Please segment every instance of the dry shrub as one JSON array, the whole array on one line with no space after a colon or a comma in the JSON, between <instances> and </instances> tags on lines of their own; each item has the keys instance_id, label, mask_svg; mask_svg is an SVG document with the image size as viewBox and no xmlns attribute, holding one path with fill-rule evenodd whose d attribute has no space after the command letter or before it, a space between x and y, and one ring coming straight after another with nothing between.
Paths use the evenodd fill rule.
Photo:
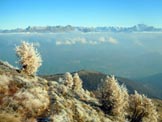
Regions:
<instances>
[{"instance_id":1,"label":"dry shrub","mask_svg":"<svg viewBox=\"0 0 162 122\"><path fill-rule=\"evenodd\" d=\"M72 75L68 72L66 72L64 76L64 80L65 78L64 83L67 87L72 88L73 84L73 79Z\"/></svg>"},{"instance_id":2,"label":"dry shrub","mask_svg":"<svg viewBox=\"0 0 162 122\"><path fill-rule=\"evenodd\" d=\"M13 77L11 75L7 75L3 74L4 75L0 75L0 94L2 94L6 96L10 96L17 92L18 88L18 84L15 83Z\"/></svg>"},{"instance_id":3,"label":"dry shrub","mask_svg":"<svg viewBox=\"0 0 162 122\"><path fill-rule=\"evenodd\" d=\"M21 46L17 46L16 49L17 56L20 58L19 62L21 66L23 72L29 75L34 74L41 65L42 62L40 54L39 54L35 48L31 42L31 44L26 42L22 42Z\"/></svg>"},{"instance_id":4,"label":"dry shrub","mask_svg":"<svg viewBox=\"0 0 162 122\"><path fill-rule=\"evenodd\" d=\"M0 113L0 122L22 122L21 119L22 118L18 115L13 113L8 113L2 112L4 113Z\"/></svg>"},{"instance_id":5,"label":"dry shrub","mask_svg":"<svg viewBox=\"0 0 162 122\"><path fill-rule=\"evenodd\" d=\"M82 81L79 76L78 73L75 73L73 77L73 89L77 91L81 90L82 88Z\"/></svg>"},{"instance_id":6,"label":"dry shrub","mask_svg":"<svg viewBox=\"0 0 162 122\"><path fill-rule=\"evenodd\" d=\"M8 86L10 83L11 78L8 76L4 75L0 75L0 93L5 95L8 94L9 87Z\"/></svg>"},{"instance_id":7,"label":"dry shrub","mask_svg":"<svg viewBox=\"0 0 162 122\"><path fill-rule=\"evenodd\" d=\"M102 108L106 114L109 114L116 117L117 119L121 121L125 121L126 110L128 106L128 96L127 89L122 85L121 87L118 83L114 76L110 76L112 77L107 77L102 83L99 88L100 97L99 98L102 105Z\"/></svg>"},{"instance_id":8,"label":"dry shrub","mask_svg":"<svg viewBox=\"0 0 162 122\"><path fill-rule=\"evenodd\" d=\"M130 122L157 122L158 120L158 115L155 107L151 100L152 99L150 99L143 95L138 94L137 90L136 92L135 90L135 94L130 96Z\"/></svg>"},{"instance_id":9,"label":"dry shrub","mask_svg":"<svg viewBox=\"0 0 162 122\"><path fill-rule=\"evenodd\" d=\"M13 77L5 75L0 75L0 111L2 111L6 113L12 113L13 115L17 114L21 116L21 118L25 121L34 117L36 117L42 114L43 112L47 110L50 102L49 99L47 88L43 85L37 82L30 82L30 79L27 83L27 79L16 79ZM6 115L5 118L9 117L9 118L11 117ZM1 118L0 121L1 122Z\"/></svg>"},{"instance_id":10,"label":"dry shrub","mask_svg":"<svg viewBox=\"0 0 162 122\"><path fill-rule=\"evenodd\" d=\"M17 110L21 112L25 114L23 115L27 115L36 116L41 115L43 111L45 111L48 107L49 103L49 99L47 91L43 89L40 87L36 87L29 89L25 90L23 89L18 92L14 95L14 102L20 105L21 106L20 109L18 108L19 109ZM22 108L26 111L24 111L22 112Z\"/></svg>"}]
</instances>

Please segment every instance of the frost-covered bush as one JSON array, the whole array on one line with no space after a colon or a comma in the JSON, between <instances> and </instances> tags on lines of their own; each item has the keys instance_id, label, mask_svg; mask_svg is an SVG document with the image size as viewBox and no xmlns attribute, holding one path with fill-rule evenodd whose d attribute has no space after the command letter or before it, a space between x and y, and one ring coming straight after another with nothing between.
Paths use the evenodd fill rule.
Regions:
<instances>
[{"instance_id":1,"label":"frost-covered bush","mask_svg":"<svg viewBox=\"0 0 162 122\"><path fill-rule=\"evenodd\" d=\"M151 100L152 99L147 98L146 96L138 94L135 90L135 94L130 96L130 122L157 122L158 120L158 115L155 107Z\"/></svg>"},{"instance_id":2,"label":"frost-covered bush","mask_svg":"<svg viewBox=\"0 0 162 122\"><path fill-rule=\"evenodd\" d=\"M40 54L39 54L35 48L32 43L22 42L22 44L21 45L16 47L16 51L17 55L20 59L19 62L21 66L22 71L29 75L34 74L41 65L42 62Z\"/></svg>"},{"instance_id":3,"label":"frost-covered bush","mask_svg":"<svg viewBox=\"0 0 162 122\"><path fill-rule=\"evenodd\" d=\"M45 111L47 110L50 103L50 101L48 93L48 88L44 82L40 80L42 79L41 78L37 78L27 79L23 77L10 75L8 74L2 74L4 75L0 75L0 122L8 118L9 119L3 122L8 122L12 117L14 122L14 119L18 121L16 117L11 115L15 113L17 114L25 120L30 119L29 122L31 122L34 120L35 117L40 115ZM5 113L6 116L3 117L2 115L5 115L2 113ZM28 122L26 121L21 121L24 122ZM32 117L33 119L32 121L31 121Z\"/></svg>"},{"instance_id":4,"label":"frost-covered bush","mask_svg":"<svg viewBox=\"0 0 162 122\"><path fill-rule=\"evenodd\" d=\"M31 88L27 90L22 89L14 95L13 103L14 102L20 104L25 111L25 115L27 113L33 115L31 116L39 115L43 112L42 111L46 110L49 104L49 100L48 93L45 89L43 89L40 87L33 87L35 88ZM20 109L17 110L21 111ZM20 106L19 108L21 108Z\"/></svg>"},{"instance_id":5,"label":"frost-covered bush","mask_svg":"<svg viewBox=\"0 0 162 122\"><path fill-rule=\"evenodd\" d=\"M8 93L9 87L8 88L11 78L8 76L4 75L0 75L0 94L7 94Z\"/></svg>"},{"instance_id":6,"label":"frost-covered bush","mask_svg":"<svg viewBox=\"0 0 162 122\"><path fill-rule=\"evenodd\" d=\"M82 89L82 81L79 76L78 73L75 73L73 77L73 89L77 91Z\"/></svg>"},{"instance_id":7,"label":"frost-covered bush","mask_svg":"<svg viewBox=\"0 0 162 122\"><path fill-rule=\"evenodd\" d=\"M22 118L18 115L13 113L9 113L1 112L0 115L0 122L22 122L21 119Z\"/></svg>"},{"instance_id":8,"label":"frost-covered bush","mask_svg":"<svg viewBox=\"0 0 162 122\"><path fill-rule=\"evenodd\" d=\"M72 88L73 84L73 79L72 75L68 72L66 72L64 76L64 83L67 87Z\"/></svg>"},{"instance_id":9,"label":"frost-covered bush","mask_svg":"<svg viewBox=\"0 0 162 122\"><path fill-rule=\"evenodd\" d=\"M7 75L3 74L4 75L0 75L0 94L4 94L0 96L2 96L12 95L16 92L18 88L17 84L15 84L12 76L11 75ZM1 101L1 97L0 98Z\"/></svg>"},{"instance_id":10,"label":"frost-covered bush","mask_svg":"<svg viewBox=\"0 0 162 122\"><path fill-rule=\"evenodd\" d=\"M116 117L121 121L125 121L126 109L128 105L128 96L127 89L122 85L121 87L118 83L114 76L110 76L112 77L107 77L102 83L99 88L100 97L100 101L102 105L102 109L104 110L106 114L109 114Z\"/></svg>"}]
</instances>

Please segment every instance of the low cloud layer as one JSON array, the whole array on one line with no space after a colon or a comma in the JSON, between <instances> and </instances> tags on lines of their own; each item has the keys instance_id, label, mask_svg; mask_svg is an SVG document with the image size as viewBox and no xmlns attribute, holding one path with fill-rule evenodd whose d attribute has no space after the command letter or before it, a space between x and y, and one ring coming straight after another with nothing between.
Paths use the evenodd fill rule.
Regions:
<instances>
[{"instance_id":1,"label":"low cloud layer","mask_svg":"<svg viewBox=\"0 0 162 122\"><path fill-rule=\"evenodd\" d=\"M103 43L107 42L111 44L118 44L118 43L117 39L116 39L112 37L107 38L105 37L101 37L97 40L101 43Z\"/></svg>"},{"instance_id":2,"label":"low cloud layer","mask_svg":"<svg viewBox=\"0 0 162 122\"><path fill-rule=\"evenodd\" d=\"M95 45L103 43L114 44L112 45L118 44L118 40L112 37L107 37L109 38L105 37L99 37L99 38L95 40L96 39L88 39L84 37L76 37L78 38L73 38L65 40L64 39L60 40L56 40L56 45L71 45L80 44L84 44Z\"/></svg>"}]
</instances>

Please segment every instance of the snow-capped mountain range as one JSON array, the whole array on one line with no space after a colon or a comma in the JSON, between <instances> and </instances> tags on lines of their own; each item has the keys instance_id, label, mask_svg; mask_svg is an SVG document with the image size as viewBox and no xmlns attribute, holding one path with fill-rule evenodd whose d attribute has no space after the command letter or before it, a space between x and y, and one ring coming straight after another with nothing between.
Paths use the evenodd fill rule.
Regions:
<instances>
[{"instance_id":1,"label":"snow-capped mountain range","mask_svg":"<svg viewBox=\"0 0 162 122\"><path fill-rule=\"evenodd\" d=\"M35 32L42 33L47 32L45 33L50 32L56 33L59 32L75 32L73 31L80 32L162 32L162 28L158 28L151 26L150 26L143 24L137 24L139 25L135 25L131 27L118 27L112 26L106 27L108 26L100 27L83 27L67 25L68 26L31 26L33 27L29 26L28 27L24 29L20 28L8 30L0 30L1 33L6 33L23 32Z\"/></svg>"}]
</instances>

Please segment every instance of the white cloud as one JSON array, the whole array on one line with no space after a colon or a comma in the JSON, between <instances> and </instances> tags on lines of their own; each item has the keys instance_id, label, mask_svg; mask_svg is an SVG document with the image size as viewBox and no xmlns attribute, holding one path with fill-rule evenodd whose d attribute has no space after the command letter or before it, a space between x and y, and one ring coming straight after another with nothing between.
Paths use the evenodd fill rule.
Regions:
<instances>
[{"instance_id":1,"label":"white cloud","mask_svg":"<svg viewBox=\"0 0 162 122\"><path fill-rule=\"evenodd\" d=\"M99 43L108 43L106 42L113 44L118 44L118 43L117 39L116 39L112 37L107 38L105 37L100 37L98 40Z\"/></svg>"},{"instance_id":2,"label":"white cloud","mask_svg":"<svg viewBox=\"0 0 162 122\"><path fill-rule=\"evenodd\" d=\"M67 40L63 42L65 43L63 44L68 45L72 45L76 43L70 40Z\"/></svg>"},{"instance_id":3,"label":"white cloud","mask_svg":"<svg viewBox=\"0 0 162 122\"><path fill-rule=\"evenodd\" d=\"M86 44L87 42L86 38L84 38L78 37L80 38L76 38L76 41L82 44Z\"/></svg>"},{"instance_id":4,"label":"white cloud","mask_svg":"<svg viewBox=\"0 0 162 122\"><path fill-rule=\"evenodd\" d=\"M98 42L96 41L89 41L89 44L94 45L98 44Z\"/></svg>"},{"instance_id":5,"label":"white cloud","mask_svg":"<svg viewBox=\"0 0 162 122\"><path fill-rule=\"evenodd\" d=\"M72 45L76 43L72 40L67 40L63 41L59 40L60 41L56 41L56 45Z\"/></svg>"},{"instance_id":6,"label":"white cloud","mask_svg":"<svg viewBox=\"0 0 162 122\"><path fill-rule=\"evenodd\" d=\"M56 45L62 45L63 44L62 41L56 41Z\"/></svg>"},{"instance_id":7,"label":"white cloud","mask_svg":"<svg viewBox=\"0 0 162 122\"><path fill-rule=\"evenodd\" d=\"M83 44L84 44L88 43L87 39L82 37L77 37L79 38L73 38L66 40L62 40L56 41L56 45L73 45L78 43Z\"/></svg>"},{"instance_id":8,"label":"white cloud","mask_svg":"<svg viewBox=\"0 0 162 122\"><path fill-rule=\"evenodd\" d=\"M96 44L105 43L118 44L118 43L117 39L116 39L112 37L106 38L108 37L101 37L94 41L95 40L88 40L87 38L83 37L76 37L78 38L73 38L66 40L63 39L63 40L56 41L56 45L68 45L83 44L96 45Z\"/></svg>"},{"instance_id":9,"label":"white cloud","mask_svg":"<svg viewBox=\"0 0 162 122\"><path fill-rule=\"evenodd\" d=\"M104 43L106 41L105 37L100 37L98 40L99 42Z\"/></svg>"},{"instance_id":10,"label":"white cloud","mask_svg":"<svg viewBox=\"0 0 162 122\"><path fill-rule=\"evenodd\" d=\"M112 44L118 44L118 43L117 39L113 38L114 37L109 37L108 42Z\"/></svg>"}]
</instances>

